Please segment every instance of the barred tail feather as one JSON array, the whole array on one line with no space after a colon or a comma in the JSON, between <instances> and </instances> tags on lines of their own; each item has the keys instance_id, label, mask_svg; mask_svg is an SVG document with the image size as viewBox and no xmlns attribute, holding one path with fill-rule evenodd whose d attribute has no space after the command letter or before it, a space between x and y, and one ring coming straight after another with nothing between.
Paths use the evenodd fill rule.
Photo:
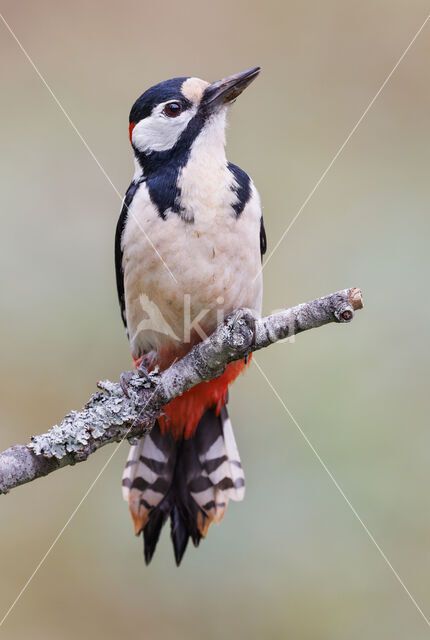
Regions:
<instances>
[{"instance_id":1,"label":"barred tail feather","mask_svg":"<svg viewBox=\"0 0 430 640\"><path fill-rule=\"evenodd\" d=\"M213 410L209 410L203 415L195 435L198 458L200 465L198 477L190 479L188 486L191 494L201 510L198 520L200 533L205 536L211 523L219 523L223 517L230 499L240 501L244 498L245 490L245 481L240 459L227 409L224 405L218 418Z\"/></svg>"},{"instance_id":2,"label":"barred tail feather","mask_svg":"<svg viewBox=\"0 0 430 640\"><path fill-rule=\"evenodd\" d=\"M201 418L194 436L177 442L170 433L162 436L158 422L149 435L131 448L123 478L123 497L128 502L137 534L143 530L145 561L149 563L154 552L163 525L169 516L171 520L171 537L178 566L184 554L190 537L196 547L206 534L212 522L220 522L230 499L238 501L243 499L245 491L244 476L227 409L223 406L218 417L214 408L208 409Z\"/></svg>"},{"instance_id":3,"label":"barred tail feather","mask_svg":"<svg viewBox=\"0 0 430 640\"><path fill-rule=\"evenodd\" d=\"M176 458L176 442L170 434L162 436L157 422L151 431L146 437L139 440L137 444L131 446L122 480L122 491L124 500L128 502L136 533L138 535L147 524L151 514L162 501L171 486Z\"/></svg>"}]
</instances>

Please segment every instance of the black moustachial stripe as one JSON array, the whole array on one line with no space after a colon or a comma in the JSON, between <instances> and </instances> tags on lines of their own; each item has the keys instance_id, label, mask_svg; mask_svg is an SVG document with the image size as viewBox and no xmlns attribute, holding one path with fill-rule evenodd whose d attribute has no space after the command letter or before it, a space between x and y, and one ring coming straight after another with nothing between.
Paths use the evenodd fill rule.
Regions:
<instances>
[{"instance_id":1,"label":"black moustachial stripe","mask_svg":"<svg viewBox=\"0 0 430 640\"><path fill-rule=\"evenodd\" d=\"M232 188L237 197L237 202L233 205L233 209L238 217L243 211L251 195L251 182L249 176L239 167L229 162L227 167L234 177L235 181Z\"/></svg>"},{"instance_id":2,"label":"black moustachial stripe","mask_svg":"<svg viewBox=\"0 0 430 640\"><path fill-rule=\"evenodd\" d=\"M199 134L203 127L205 119L203 113L198 111L190 121L172 149L159 152L144 153L135 149L135 153L142 168L149 194L161 217L166 220L166 212L169 208L176 213L181 214L180 197L180 189L177 184L180 171L187 163L190 155L192 144Z\"/></svg>"}]
</instances>

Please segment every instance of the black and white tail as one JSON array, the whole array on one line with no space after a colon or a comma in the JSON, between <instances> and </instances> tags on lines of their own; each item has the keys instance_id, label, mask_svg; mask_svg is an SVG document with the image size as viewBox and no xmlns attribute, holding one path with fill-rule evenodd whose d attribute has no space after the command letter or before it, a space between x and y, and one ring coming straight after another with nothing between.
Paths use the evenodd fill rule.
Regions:
<instances>
[{"instance_id":1,"label":"black and white tail","mask_svg":"<svg viewBox=\"0 0 430 640\"><path fill-rule=\"evenodd\" d=\"M157 422L148 436L131 447L122 481L124 499L128 502L137 535L143 530L145 560L147 565L152 558L163 525L169 516L171 521L171 534L177 566L181 561L190 537L196 547L207 532L210 524L220 522L224 515L229 500L241 501L245 492L244 476L230 420L225 405L217 417L214 409L208 409L201 418L194 436L185 440L175 440L171 434L162 435Z\"/></svg>"}]
</instances>

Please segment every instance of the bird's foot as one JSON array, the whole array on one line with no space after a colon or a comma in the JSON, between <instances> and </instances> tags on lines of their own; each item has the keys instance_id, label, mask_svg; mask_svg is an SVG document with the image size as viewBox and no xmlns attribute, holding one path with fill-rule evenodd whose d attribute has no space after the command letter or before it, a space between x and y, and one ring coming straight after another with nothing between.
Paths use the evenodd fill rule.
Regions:
<instances>
[{"instance_id":1,"label":"bird's foot","mask_svg":"<svg viewBox=\"0 0 430 640\"><path fill-rule=\"evenodd\" d=\"M144 360L143 359L137 367L137 372L140 378L142 378L151 383L152 386L153 381Z\"/></svg>"},{"instance_id":2,"label":"bird's foot","mask_svg":"<svg viewBox=\"0 0 430 640\"><path fill-rule=\"evenodd\" d=\"M130 398L129 389L129 385L130 381L134 374L134 372L132 371L125 371L121 373L120 378L120 385L122 390L124 394L127 398Z\"/></svg>"},{"instance_id":3,"label":"bird's foot","mask_svg":"<svg viewBox=\"0 0 430 640\"><path fill-rule=\"evenodd\" d=\"M250 309L244 308L238 308L226 321L228 328L229 326L230 332L229 341L232 347L238 350L243 350L246 358L250 352L246 353L253 344L255 340L255 328L256 320L254 315Z\"/></svg>"},{"instance_id":4,"label":"bird's foot","mask_svg":"<svg viewBox=\"0 0 430 640\"><path fill-rule=\"evenodd\" d=\"M121 373L120 378L120 384L123 392L129 399L130 395L129 390L131 380L137 372L138 379L137 381L135 378L134 386L139 387L150 388L155 386L157 375L159 371L157 366L150 371L147 368L148 361L140 361L136 368L136 372L133 371L126 371ZM139 384L138 380L142 381Z\"/></svg>"}]
</instances>

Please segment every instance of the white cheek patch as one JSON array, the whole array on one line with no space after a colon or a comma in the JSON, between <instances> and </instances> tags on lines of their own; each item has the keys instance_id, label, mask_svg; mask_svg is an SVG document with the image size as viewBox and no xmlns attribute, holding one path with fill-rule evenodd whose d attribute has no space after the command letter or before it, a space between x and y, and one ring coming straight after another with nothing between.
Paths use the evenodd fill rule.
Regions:
<instances>
[{"instance_id":1,"label":"white cheek patch","mask_svg":"<svg viewBox=\"0 0 430 640\"><path fill-rule=\"evenodd\" d=\"M177 117L168 117L162 113L167 102L155 106L150 116L145 118L135 125L132 134L132 141L135 147L140 151L146 153L165 151L170 149L174 146L192 118L193 118L197 110L196 105L186 109Z\"/></svg>"}]
</instances>

